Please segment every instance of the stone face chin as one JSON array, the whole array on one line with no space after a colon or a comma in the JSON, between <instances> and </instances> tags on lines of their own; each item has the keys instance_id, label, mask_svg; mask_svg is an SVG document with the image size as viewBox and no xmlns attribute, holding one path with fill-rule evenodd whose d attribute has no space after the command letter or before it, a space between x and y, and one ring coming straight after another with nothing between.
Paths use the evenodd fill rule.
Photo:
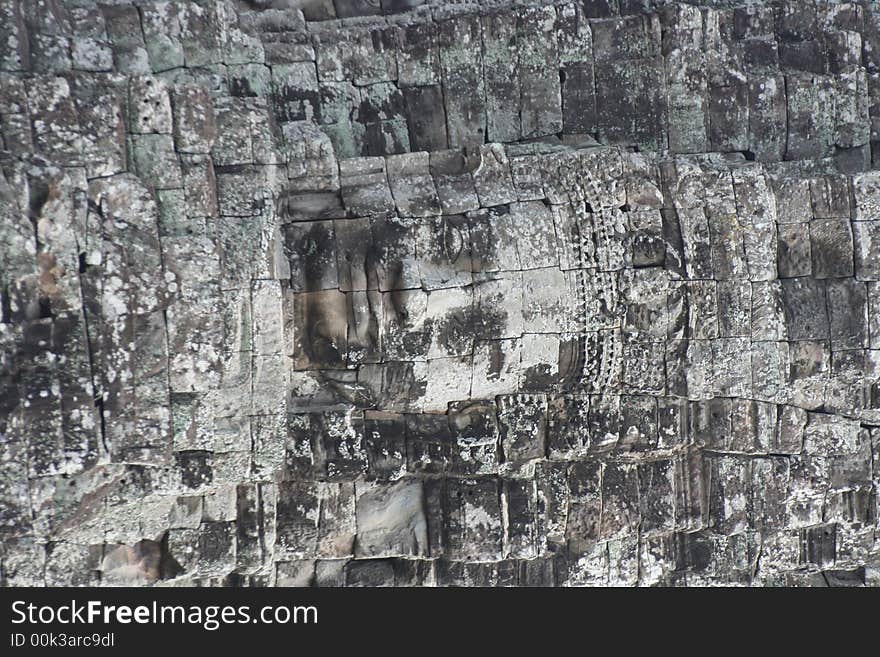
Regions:
<instances>
[{"instance_id":1,"label":"stone face chin","mask_svg":"<svg viewBox=\"0 0 880 657\"><path fill-rule=\"evenodd\" d=\"M274 585L281 586L880 585L880 177L876 163L878 17L870 3L757 2L647 3L490 4L410 0L229 0L134 3L0 1L0 585Z\"/></svg>"}]
</instances>

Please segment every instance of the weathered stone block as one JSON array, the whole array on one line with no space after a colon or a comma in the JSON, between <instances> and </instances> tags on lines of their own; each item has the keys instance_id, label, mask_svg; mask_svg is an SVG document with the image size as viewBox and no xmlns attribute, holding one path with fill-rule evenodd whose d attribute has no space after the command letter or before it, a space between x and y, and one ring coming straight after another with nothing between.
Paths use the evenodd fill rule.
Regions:
<instances>
[{"instance_id":1,"label":"weathered stone block","mask_svg":"<svg viewBox=\"0 0 880 657\"><path fill-rule=\"evenodd\" d=\"M424 556L428 553L427 526L423 510L424 501L421 483L416 480L404 479L397 483L372 487L359 492L357 499L357 536L356 551L358 556L368 557L387 556Z\"/></svg>"}]
</instances>

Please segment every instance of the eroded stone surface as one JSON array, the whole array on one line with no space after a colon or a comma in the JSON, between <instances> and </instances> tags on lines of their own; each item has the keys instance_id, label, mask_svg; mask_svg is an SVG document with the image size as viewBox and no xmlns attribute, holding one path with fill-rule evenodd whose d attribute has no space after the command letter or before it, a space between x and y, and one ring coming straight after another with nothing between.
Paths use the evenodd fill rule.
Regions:
<instances>
[{"instance_id":1,"label":"eroded stone surface","mask_svg":"<svg viewBox=\"0 0 880 657\"><path fill-rule=\"evenodd\" d=\"M277 585L733 585L880 584L878 525L880 420L880 180L876 172L877 20L870 4L825 2L473 3L381 1L97 3L3 1L0 14L0 583L14 585L272 584Z\"/></svg>"}]
</instances>

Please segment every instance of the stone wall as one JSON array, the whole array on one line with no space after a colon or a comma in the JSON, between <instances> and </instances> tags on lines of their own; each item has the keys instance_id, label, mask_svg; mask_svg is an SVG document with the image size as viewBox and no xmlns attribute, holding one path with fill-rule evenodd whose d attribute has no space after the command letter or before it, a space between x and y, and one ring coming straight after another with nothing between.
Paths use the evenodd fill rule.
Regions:
<instances>
[{"instance_id":1,"label":"stone wall","mask_svg":"<svg viewBox=\"0 0 880 657\"><path fill-rule=\"evenodd\" d=\"M243 1L112 2L0 0L0 582L9 585L790 585L880 585L880 172L873 170L880 112L875 21L870 5L855 3L586 1L582 3L329 2Z\"/></svg>"}]
</instances>

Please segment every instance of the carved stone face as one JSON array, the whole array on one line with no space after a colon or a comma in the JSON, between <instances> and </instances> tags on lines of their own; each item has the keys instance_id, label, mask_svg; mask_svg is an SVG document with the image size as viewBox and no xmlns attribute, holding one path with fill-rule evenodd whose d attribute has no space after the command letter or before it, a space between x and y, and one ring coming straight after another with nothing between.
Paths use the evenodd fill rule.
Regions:
<instances>
[{"instance_id":1,"label":"carved stone face","mask_svg":"<svg viewBox=\"0 0 880 657\"><path fill-rule=\"evenodd\" d=\"M585 152L525 156L517 161L521 175L530 170L538 177L538 188L523 196L514 189L505 152L489 147L467 161L460 157L457 167L445 159L442 170L432 172L426 153L390 158L392 203L381 206L388 189L385 173L344 200L350 208L365 200L371 216L304 220L292 211L283 220L284 253L290 265L295 318L293 364L295 371L357 371L357 395L349 397L357 406L444 412L450 404L521 392L579 391L595 393L619 379L621 315L617 297L618 273L641 247L632 237L656 238L660 214L642 218L649 226L629 231L624 194L615 181L596 182L591 160L620 168L620 153L606 150L603 159ZM494 186L489 207L480 208L477 180L502 177L502 187ZM390 370L402 372L404 388L390 389L383 379ZM549 167L554 186L541 184L541 167Z\"/></svg>"}]
</instances>

